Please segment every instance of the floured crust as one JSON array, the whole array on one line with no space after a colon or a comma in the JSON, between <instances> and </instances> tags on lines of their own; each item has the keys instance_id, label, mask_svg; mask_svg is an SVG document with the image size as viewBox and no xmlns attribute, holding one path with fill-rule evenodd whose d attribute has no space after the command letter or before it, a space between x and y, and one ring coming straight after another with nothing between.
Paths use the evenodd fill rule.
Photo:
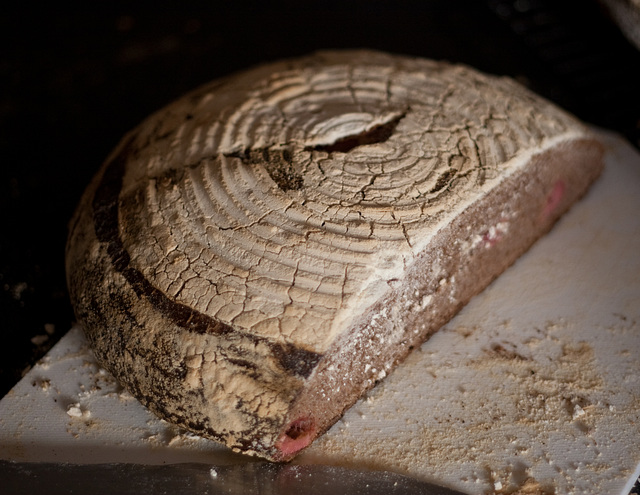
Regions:
<instances>
[{"instance_id":1,"label":"floured crust","mask_svg":"<svg viewBox=\"0 0 640 495\"><path fill-rule=\"evenodd\" d=\"M121 142L88 188L72 222L67 252L68 282L77 317L83 323L99 360L138 398L161 417L237 449L277 460L289 459L331 425L356 399L518 257L584 192L601 168L601 147L575 119L507 79L490 78L464 67L373 52L329 52L263 66L204 86L150 117Z\"/></svg>"}]
</instances>

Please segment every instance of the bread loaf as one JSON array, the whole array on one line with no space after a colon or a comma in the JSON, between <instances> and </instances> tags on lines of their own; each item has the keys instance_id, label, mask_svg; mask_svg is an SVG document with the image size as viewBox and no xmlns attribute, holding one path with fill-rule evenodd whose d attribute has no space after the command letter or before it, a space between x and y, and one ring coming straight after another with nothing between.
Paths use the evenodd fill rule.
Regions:
<instances>
[{"instance_id":1,"label":"bread loaf","mask_svg":"<svg viewBox=\"0 0 640 495\"><path fill-rule=\"evenodd\" d=\"M99 361L141 402L162 418L242 452L280 461L292 458L339 419L341 414L521 255L587 190L602 168L602 147L579 121L509 79L485 76L465 66L365 51L324 52L263 66L205 85L154 114L126 136L104 163L85 193L71 223L66 258L69 289L78 320L82 323Z\"/></svg>"}]
</instances>

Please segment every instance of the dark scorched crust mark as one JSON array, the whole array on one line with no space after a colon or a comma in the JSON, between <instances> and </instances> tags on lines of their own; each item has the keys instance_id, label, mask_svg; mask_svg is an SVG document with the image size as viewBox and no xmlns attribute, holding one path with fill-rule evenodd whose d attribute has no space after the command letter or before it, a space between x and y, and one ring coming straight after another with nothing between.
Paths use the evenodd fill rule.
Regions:
<instances>
[{"instance_id":1,"label":"dark scorched crust mark","mask_svg":"<svg viewBox=\"0 0 640 495\"><path fill-rule=\"evenodd\" d=\"M161 291L152 285L141 272L130 264L131 259L122 242L119 231L118 222L119 199L126 163L126 156L130 152L135 135L128 138L117 155L107 164L102 178L96 190L92 203L95 231L97 239L106 245L108 255L114 269L124 277L139 297L144 297L165 317L187 331L203 334L220 334L241 333L229 326L185 305L170 299ZM267 342L280 366L289 373L307 378L321 359L322 355L290 344L277 343L246 333L242 335L256 342Z\"/></svg>"}]
</instances>

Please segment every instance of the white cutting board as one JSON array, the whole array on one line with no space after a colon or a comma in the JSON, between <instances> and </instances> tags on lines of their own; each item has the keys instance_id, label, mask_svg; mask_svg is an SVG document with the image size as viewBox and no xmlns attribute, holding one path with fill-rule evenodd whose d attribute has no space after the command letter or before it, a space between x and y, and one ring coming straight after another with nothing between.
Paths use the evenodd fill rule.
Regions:
<instances>
[{"instance_id":1,"label":"white cutting board","mask_svg":"<svg viewBox=\"0 0 640 495\"><path fill-rule=\"evenodd\" d=\"M603 133L608 149L606 170L584 200L574 207L546 237L471 303L464 310L345 415L331 430L293 462L334 464L390 470L418 477L472 494L499 493L532 493L627 494L640 471L640 154L618 137ZM232 463L252 461L214 443L191 435L155 418L97 366L80 329L75 327L0 402L0 459L21 461L174 463L179 462Z\"/></svg>"}]
</instances>

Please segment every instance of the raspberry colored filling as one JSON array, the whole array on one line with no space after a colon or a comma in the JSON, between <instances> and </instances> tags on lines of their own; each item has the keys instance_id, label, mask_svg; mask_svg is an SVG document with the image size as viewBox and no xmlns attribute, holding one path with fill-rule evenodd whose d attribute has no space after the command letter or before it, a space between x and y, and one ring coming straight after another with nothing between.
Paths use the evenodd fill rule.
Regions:
<instances>
[{"instance_id":1,"label":"raspberry colored filling","mask_svg":"<svg viewBox=\"0 0 640 495\"><path fill-rule=\"evenodd\" d=\"M310 418L299 418L289 424L285 432L280 438L276 444L276 446L281 453L282 458L286 459L310 444L315 437L316 429L315 421Z\"/></svg>"},{"instance_id":2,"label":"raspberry colored filling","mask_svg":"<svg viewBox=\"0 0 640 495\"><path fill-rule=\"evenodd\" d=\"M564 181L558 180L554 185L552 190L547 197L545 206L543 212L543 217L546 218L550 216L560 204L564 195L566 187Z\"/></svg>"}]
</instances>

